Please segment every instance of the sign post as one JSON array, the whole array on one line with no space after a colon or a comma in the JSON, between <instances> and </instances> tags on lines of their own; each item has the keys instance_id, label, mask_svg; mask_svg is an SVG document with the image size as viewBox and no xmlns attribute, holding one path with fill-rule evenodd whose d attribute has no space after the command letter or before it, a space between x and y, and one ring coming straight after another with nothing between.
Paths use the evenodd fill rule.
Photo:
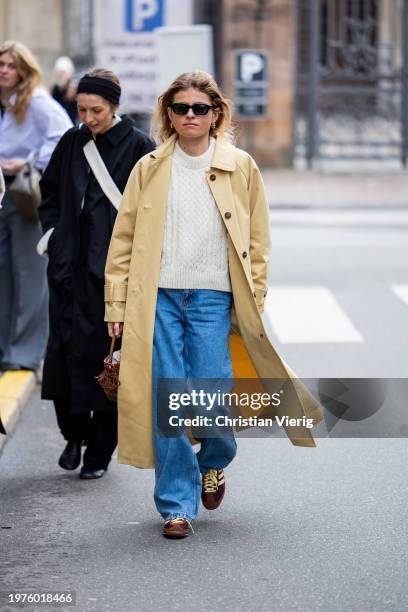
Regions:
<instances>
[{"instance_id":1,"label":"sign post","mask_svg":"<svg viewBox=\"0 0 408 612\"><path fill-rule=\"evenodd\" d=\"M268 112L268 55L266 51L245 49L240 49L235 51L234 60L234 96L235 100L236 116L245 119L260 119L265 117Z\"/></svg>"}]
</instances>

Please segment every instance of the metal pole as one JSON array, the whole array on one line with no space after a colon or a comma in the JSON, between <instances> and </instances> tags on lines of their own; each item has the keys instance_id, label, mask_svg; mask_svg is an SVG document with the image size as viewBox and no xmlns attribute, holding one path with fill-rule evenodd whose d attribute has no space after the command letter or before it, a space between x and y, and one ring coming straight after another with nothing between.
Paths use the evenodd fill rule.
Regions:
<instances>
[{"instance_id":1,"label":"metal pole","mask_svg":"<svg viewBox=\"0 0 408 612\"><path fill-rule=\"evenodd\" d=\"M95 61L95 36L94 29L95 25L94 21L95 17L94 13L95 11L94 2L93 0L89 0L89 58L88 63L92 65Z\"/></svg>"},{"instance_id":2,"label":"metal pole","mask_svg":"<svg viewBox=\"0 0 408 612\"><path fill-rule=\"evenodd\" d=\"M310 0L309 5L308 23L309 27L308 66L307 101L307 148L306 155L308 167L312 168L314 159L318 156L318 130L317 122L318 100L319 70L319 50L320 46L319 35L319 0Z\"/></svg>"},{"instance_id":3,"label":"metal pole","mask_svg":"<svg viewBox=\"0 0 408 612\"><path fill-rule=\"evenodd\" d=\"M401 119L402 130L401 139L402 143L401 158L404 167L407 163L408 147L408 0L403 0L402 31L402 41L403 47L402 54L403 58L402 71L402 96Z\"/></svg>"}]
</instances>

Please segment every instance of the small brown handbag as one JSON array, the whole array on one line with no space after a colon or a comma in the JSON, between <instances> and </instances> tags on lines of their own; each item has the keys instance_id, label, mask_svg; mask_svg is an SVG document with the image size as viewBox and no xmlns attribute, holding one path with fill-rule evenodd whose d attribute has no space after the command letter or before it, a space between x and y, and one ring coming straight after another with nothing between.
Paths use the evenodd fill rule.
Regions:
<instances>
[{"instance_id":1,"label":"small brown handbag","mask_svg":"<svg viewBox=\"0 0 408 612\"><path fill-rule=\"evenodd\" d=\"M117 394L119 383L119 374L120 362L113 363L113 355L115 344L117 337L113 336L112 338L109 355L104 359L103 364L104 369L101 374L95 377L108 399L113 402L117 402Z\"/></svg>"}]
</instances>

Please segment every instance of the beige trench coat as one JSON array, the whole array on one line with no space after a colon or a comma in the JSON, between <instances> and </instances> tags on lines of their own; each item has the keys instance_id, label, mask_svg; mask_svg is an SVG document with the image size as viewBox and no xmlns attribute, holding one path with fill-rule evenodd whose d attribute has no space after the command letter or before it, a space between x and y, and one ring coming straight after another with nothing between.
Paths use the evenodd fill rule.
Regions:
<instances>
[{"instance_id":1,"label":"beige trench coat","mask_svg":"<svg viewBox=\"0 0 408 612\"><path fill-rule=\"evenodd\" d=\"M118 462L144 468L154 468L154 454L152 436L152 350L157 292L171 169L171 156L176 142L173 136L137 163L128 180L111 240L106 267L105 300L106 304L105 321L124 322L118 401L119 417L119 437ZM218 138L211 167L207 172L207 181L225 225L228 235L228 258L233 297L233 328L241 337L232 342L234 374L247 377L258 376L263 379L283 379L289 382L285 386L285 400L274 414L314 418L316 423L322 419L319 405L278 355L268 339L260 315L267 290L267 274L269 243L269 229L268 208L263 183L257 166L248 154L236 148L224 138ZM304 446L315 446L311 430L301 425L285 428L293 444ZM263 388L270 393L278 389L271 382L262 380ZM236 367L234 352L237 347L241 369Z\"/></svg>"}]
</instances>

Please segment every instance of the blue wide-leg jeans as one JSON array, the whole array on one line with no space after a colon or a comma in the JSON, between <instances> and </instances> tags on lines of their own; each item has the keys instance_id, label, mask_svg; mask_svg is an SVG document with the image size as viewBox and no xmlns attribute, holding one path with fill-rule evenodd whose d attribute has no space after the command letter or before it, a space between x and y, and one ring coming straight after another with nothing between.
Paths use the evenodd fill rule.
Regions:
<instances>
[{"instance_id":1,"label":"blue wide-leg jeans","mask_svg":"<svg viewBox=\"0 0 408 612\"><path fill-rule=\"evenodd\" d=\"M154 436L155 458L156 463L154 500L158 511L164 519L182 517L193 520L198 512L201 493L201 474L212 468L225 468L236 455L236 442L232 432L217 437L201 438L201 450L196 454L186 433L175 437L167 437L159 434L157 421L161 410L168 410L168 406L160 406L158 401L157 386L159 378L176 379L175 386L180 385L180 379L233 379L229 340L231 317L232 294L228 292L209 290L160 289L158 291L154 335L153 358Z\"/></svg>"}]
</instances>

